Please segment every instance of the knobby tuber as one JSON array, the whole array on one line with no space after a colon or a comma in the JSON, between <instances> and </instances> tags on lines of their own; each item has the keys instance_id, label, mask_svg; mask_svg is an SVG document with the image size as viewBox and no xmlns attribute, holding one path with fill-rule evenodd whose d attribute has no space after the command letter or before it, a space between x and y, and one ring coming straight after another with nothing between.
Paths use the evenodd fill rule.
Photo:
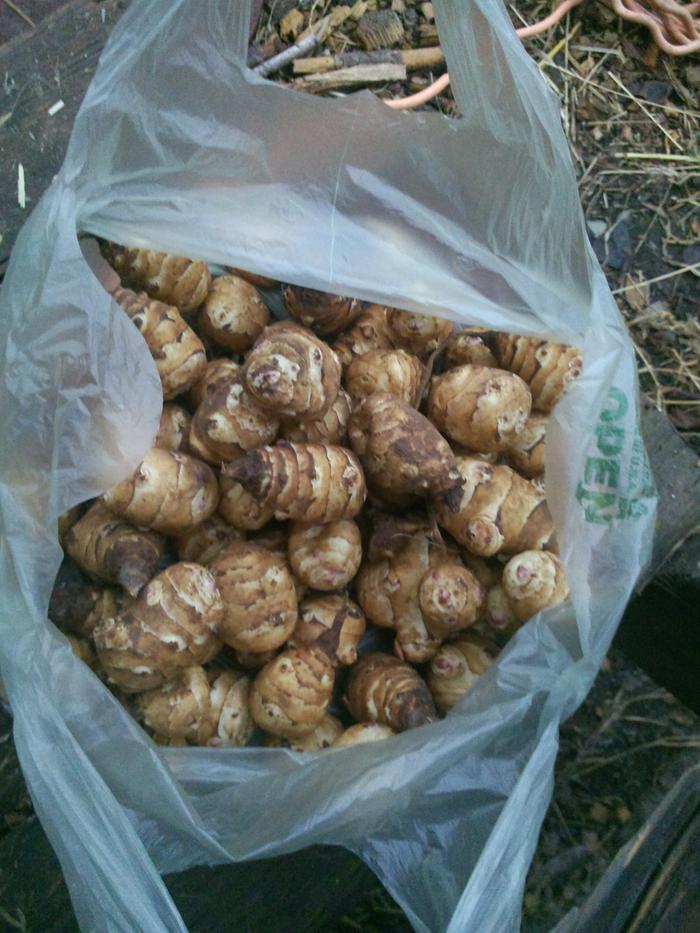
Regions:
<instances>
[{"instance_id":1,"label":"knobby tuber","mask_svg":"<svg viewBox=\"0 0 700 933\"><path fill-rule=\"evenodd\" d=\"M357 659L357 647L366 629L366 618L359 606L345 595L335 594L318 595L312 594L301 602L299 609L299 620L289 640L290 647L297 647L314 645L324 651L334 665L348 666L354 664Z\"/></svg>"},{"instance_id":2,"label":"knobby tuber","mask_svg":"<svg viewBox=\"0 0 700 933\"><path fill-rule=\"evenodd\" d=\"M173 451L185 451L187 447L188 436L192 419L190 415L184 408L167 401L163 406L158 433L152 445L157 448Z\"/></svg>"},{"instance_id":3,"label":"knobby tuber","mask_svg":"<svg viewBox=\"0 0 700 933\"><path fill-rule=\"evenodd\" d=\"M224 616L219 629L221 639L236 650L261 653L281 646L291 634L297 621L297 598L293 581L284 559L248 541L234 541L228 545L209 566L224 603Z\"/></svg>"},{"instance_id":4,"label":"knobby tuber","mask_svg":"<svg viewBox=\"0 0 700 933\"><path fill-rule=\"evenodd\" d=\"M439 711L445 713L449 710L473 687L477 680L491 664L498 652L498 646L477 634L469 633L461 636L453 642L443 645L431 662L428 668L427 679L428 686Z\"/></svg>"},{"instance_id":5,"label":"knobby tuber","mask_svg":"<svg viewBox=\"0 0 700 933\"><path fill-rule=\"evenodd\" d=\"M382 500L391 504L404 505L427 493L440 494L447 508L454 502L459 502L460 480L456 470L456 461L448 443L430 421L410 406L387 393L375 393L364 400L351 416L349 427L349 439L362 464L371 490L377 492Z\"/></svg>"},{"instance_id":6,"label":"knobby tuber","mask_svg":"<svg viewBox=\"0 0 700 933\"><path fill-rule=\"evenodd\" d=\"M353 725L346 729L332 744L332 749L343 748L381 741L396 734L394 730L388 726L379 723L369 722L364 722Z\"/></svg>"},{"instance_id":7,"label":"knobby tuber","mask_svg":"<svg viewBox=\"0 0 700 933\"><path fill-rule=\"evenodd\" d=\"M356 300L311 289L289 285L282 290L285 307L290 316L304 326L310 328L320 337L327 337L347 328L357 319L364 309L363 303Z\"/></svg>"},{"instance_id":8,"label":"knobby tuber","mask_svg":"<svg viewBox=\"0 0 700 933\"><path fill-rule=\"evenodd\" d=\"M281 437L289 441L300 443L320 443L332 445L344 445L347 438L347 427L351 412L351 399L347 392L341 387L335 400L328 410L320 419L301 421L291 421L283 422L280 433Z\"/></svg>"},{"instance_id":9,"label":"knobby tuber","mask_svg":"<svg viewBox=\"0 0 700 933\"><path fill-rule=\"evenodd\" d=\"M582 364L581 352L573 347L549 341L528 337L505 334L498 334L496 338L496 351L501 366L520 376L530 387L534 408L548 414L573 381L580 375Z\"/></svg>"},{"instance_id":10,"label":"knobby tuber","mask_svg":"<svg viewBox=\"0 0 700 933\"><path fill-rule=\"evenodd\" d=\"M110 587L88 580L71 558L66 557L62 563L53 586L48 608L48 617L63 631L84 638L90 638L96 626L104 619L115 615L125 607L130 597L117 587Z\"/></svg>"},{"instance_id":11,"label":"knobby tuber","mask_svg":"<svg viewBox=\"0 0 700 933\"><path fill-rule=\"evenodd\" d=\"M133 603L116 616L102 620L93 633L99 659L110 681L129 694L160 686L184 668L211 660L221 648L217 634L225 613L223 603L212 574L197 564L182 562L173 565L152 579Z\"/></svg>"},{"instance_id":12,"label":"knobby tuber","mask_svg":"<svg viewBox=\"0 0 700 933\"><path fill-rule=\"evenodd\" d=\"M435 720L436 710L427 685L413 667L389 655L376 652L365 655L351 668L346 688L345 703L351 715L358 722L377 722L388 726L397 732L427 724Z\"/></svg>"},{"instance_id":13,"label":"knobby tuber","mask_svg":"<svg viewBox=\"0 0 700 933\"><path fill-rule=\"evenodd\" d=\"M290 530L288 548L288 560L296 577L311 588L321 591L339 590L348 585L355 576L362 560L361 536L357 524L351 520L340 520L322 525L308 525L304 523L293 523Z\"/></svg>"},{"instance_id":14,"label":"knobby tuber","mask_svg":"<svg viewBox=\"0 0 700 933\"><path fill-rule=\"evenodd\" d=\"M219 495L216 477L208 465L197 459L186 454L153 448L131 475L108 491L104 496L105 505L114 513L132 522L142 528L148 528L166 534L183 534L208 518L216 509Z\"/></svg>"},{"instance_id":15,"label":"knobby tuber","mask_svg":"<svg viewBox=\"0 0 700 933\"><path fill-rule=\"evenodd\" d=\"M211 464L215 465L241 457L247 452L262 444L274 442L279 429L279 423L270 412L258 404L255 398L247 392L242 377L236 376L207 395L197 409L193 417L189 439L189 445L193 454Z\"/></svg>"},{"instance_id":16,"label":"knobby tuber","mask_svg":"<svg viewBox=\"0 0 700 933\"><path fill-rule=\"evenodd\" d=\"M467 448L482 452L493 452L505 449L524 428L531 409L531 394L525 382L516 375L502 370L479 366L467 365L451 369L443 375L433 378L428 399L427 414L436 426L453 440Z\"/></svg>"},{"instance_id":17,"label":"knobby tuber","mask_svg":"<svg viewBox=\"0 0 700 933\"><path fill-rule=\"evenodd\" d=\"M242 528L260 528L273 517L279 520L291 519L320 524L353 517L358 514L364 502L366 491L364 476L356 456L345 448L315 444L295 444L283 442L273 446L261 446L241 459L225 465L221 474L223 480L233 480L233 485L222 482L222 515L233 524ZM241 515L243 505L252 505L253 516ZM237 507L235 511L230 508L232 496ZM239 485L247 496L242 496Z\"/></svg>"},{"instance_id":18,"label":"knobby tuber","mask_svg":"<svg viewBox=\"0 0 700 933\"><path fill-rule=\"evenodd\" d=\"M353 401L359 402L376 392L385 392L412 406L417 404L424 372L424 368L419 359L403 350L373 350L354 359L347 368L345 374L345 386Z\"/></svg>"},{"instance_id":19,"label":"knobby tuber","mask_svg":"<svg viewBox=\"0 0 700 933\"><path fill-rule=\"evenodd\" d=\"M197 317L197 329L212 345L223 350L238 353L247 352L269 322L269 312L256 288L243 278L233 275L215 278Z\"/></svg>"},{"instance_id":20,"label":"knobby tuber","mask_svg":"<svg viewBox=\"0 0 700 933\"><path fill-rule=\"evenodd\" d=\"M481 609L484 598L484 592L478 580L473 573L456 561L452 563L448 560L425 574L421 580L418 592L418 600L423 620L430 635L442 640L456 632L469 627L475 622Z\"/></svg>"},{"instance_id":21,"label":"knobby tuber","mask_svg":"<svg viewBox=\"0 0 700 933\"><path fill-rule=\"evenodd\" d=\"M533 485L507 466L488 464L472 458L457 458L457 470L463 481L461 499L455 511L453 499L446 501L439 496L434 499L435 514L439 523L462 545L476 555L488 557L500 552L514 554L525 550L550 548L554 545L555 537L553 524L544 496Z\"/></svg>"},{"instance_id":22,"label":"knobby tuber","mask_svg":"<svg viewBox=\"0 0 700 933\"><path fill-rule=\"evenodd\" d=\"M319 339L310 331L296 324L278 323L265 329L246 359L244 370L246 387L259 403L279 417L315 419L322 417L334 402L340 387L341 368L337 357L328 345Z\"/></svg>"},{"instance_id":23,"label":"knobby tuber","mask_svg":"<svg viewBox=\"0 0 700 933\"><path fill-rule=\"evenodd\" d=\"M503 588L515 615L519 622L524 622L545 608L557 605L565 600L569 594L569 588L560 559L555 554L533 550L517 554L506 565L503 572Z\"/></svg>"},{"instance_id":24,"label":"knobby tuber","mask_svg":"<svg viewBox=\"0 0 700 933\"><path fill-rule=\"evenodd\" d=\"M206 397L222 385L232 382L241 368L236 362L224 357L208 362L202 376L185 394L184 399L191 411L195 411Z\"/></svg>"},{"instance_id":25,"label":"knobby tuber","mask_svg":"<svg viewBox=\"0 0 700 933\"><path fill-rule=\"evenodd\" d=\"M212 516L184 534L175 536L174 543L180 560L197 563L206 566L217 557L230 542L242 540L244 536L242 532L230 525L215 513Z\"/></svg>"},{"instance_id":26,"label":"knobby tuber","mask_svg":"<svg viewBox=\"0 0 700 933\"><path fill-rule=\"evenodd\" d=\"M105 249L105 256L126 283L132 286L142 288L152 297L176 306L182 312L191 311L198 307L206 297L211 281L211 277L206 263L151 250L108 244Z\"/></svg>"},{"instance_id":27,"label":"knobby tuber","mask_svg":"<svg viewBox=\"0 0 700 933\"><path fill-rule=\"evenodd\" d=\"M126 313L141 333L153 357L161 382L164 400L169 400L184 392L201 379L206 369L206 357L203 343L181 316L177 308L148 297L145 293L137 293L120 287L113 294L114 299Z\"/></svg>"},{"instance_id":28,"label":"knobby tuber","mask_svg":"<svg viewBox=\"0 0 700 933\"><path fill-rule=\"evenodd\" d=\"M330 714L326 713L318 725L308 734L294 738L284 738L280 736L270 735L265 743L269 747L284 747L297 752L318 752L330 747L343 734L343 727L340 721Z\"/></svg>"},{"instance_id":29,"label":"knobby tuber","mask_svg":"<svg viewBox=\"0 0 700 933\"><path fill-rule=\"evenodd\" d=\"M393 344L414 354L424 360L442 346L452 333L454 326L452 322L441 318L390 308L387 314L387 319Z\"/></svg>"},{"instance_id":30,"label":"knobby tuber","mask_svg":"<svg viewBox=\"0 0 700 933\"><path fill-rule=\"evenodd\" d=\"M262 729L271 734L291 739L307 735L315 729L323 719L332 695L334 679L334 670L326 654L314 646L285 650L259 671L252 686L250 698L251 713L255 721Z\"/></svg>"},{"instance_id":31,"label":"knobby tuber","mask_svg":"<svg viewBox=\"0 0 700 933\"><path fill-rule=\"evenodd\" d=\"M165 542L158 533L138 529L114 514L102 501L98 499L67 533L65 543L67 553L85 572L105 582L118 584L134 597L153 576L164 553Z\"/></svg>"},{"instance_id":32,"label":"knobby tuber","mask_svg":"<svg viewBox=\"0 0 700 933\"><path fill-rule=\"evenodd\" d=\"M523 429L509 444L504 451L512 465L515 469L527 478L533 479L543 476L545 465L545 447L547 424L548 419L546 415L534 411L530 416Z\"/></svg>"},{"instance_id":33,"label":"knobby tuber","mask_svg":"<svg viewBox=\"0 0 700 933\"><path fill-rule=\"evenodd\" d=\"M486 328L476 327L469 327L463 329L453 336L446 346L444 356L444 365L445 369L466 365L473 365L491 367L497 367L498 363L492 349L492 339L495 335Z\"/></svg>"},{"instance_id":34,"label":"knobby tuber","mask_svg":"<svg viewBox=\"0 0 700 933\"><path fill-rule=\"evenodd\" d=\"M357 319L352 326L345 331L331 344L343 367L348 367L354 359L374 349L391 349L393 345L390 330L387 319L387 307L379 305L370 305Z\"/></svg>"}]
</instances>

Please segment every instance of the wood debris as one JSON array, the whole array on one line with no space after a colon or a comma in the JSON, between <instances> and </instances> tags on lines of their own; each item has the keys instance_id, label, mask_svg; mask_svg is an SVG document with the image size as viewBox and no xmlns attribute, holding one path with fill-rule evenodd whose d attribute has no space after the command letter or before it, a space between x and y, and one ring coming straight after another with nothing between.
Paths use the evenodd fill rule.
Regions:
<instances>
[{"instance_id":1,"label":"wood debris","mask_svg":"<svg viewBox=\"0 0 700 933\"><path fill-rule=\"evenodd\" d=\"M360 19L357 25L357 34L360 41L366 50L373 50L391 47L400 43L404 40L404 29L402 21L398 14L392 10L367 11Z\"/></svg>"},{"instance_id":2,"label":"wood debris","mask_svg":"<svg viewBox=\"0 0 700 933\"><path fill-rule=\"evenodd\" d=\"M294 82L294 87L298 90L302 90L311 93L320 93L343 88L355 88L369 84L394 82L406 80L406 65L394 63L381 63L383 64L362 65L309 75L301 78Z\"/></svg>"}]
</instances>

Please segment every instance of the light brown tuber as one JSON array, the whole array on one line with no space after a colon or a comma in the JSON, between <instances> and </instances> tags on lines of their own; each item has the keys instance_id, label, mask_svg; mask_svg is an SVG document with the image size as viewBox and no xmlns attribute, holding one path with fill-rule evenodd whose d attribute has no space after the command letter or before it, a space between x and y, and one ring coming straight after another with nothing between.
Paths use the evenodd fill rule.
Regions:
<instances>
[{"instance_id":1,"label":"light brown tuber","mask_svg":"<svg viewBox=\"0 0 700 933\"><path fill-rule=\"evenodd\" d=\"M529 386L532 395L533 407L542 412L549 413L569 386L581 374L582 360L580 351L573 347L558 343L529 337L504 334L498 334L496 338L496 351L501 366L519 375Z\"/></svg>"},{"instance_id":2,"label":"light brown tuber","mask_svg":"<svg viewBox=\"0 0 700 933\"><path fill-rule=\"evenodd\" d=\"M347 666L354 664L357 659L357 647L365 631L366 625L365 617L359 606L345 595L335 594L320 595L312 594L301 602L299 610L299 620L289 640L290 647L297 647L314 645L324 651L334 665Z\"/></svg>"},{"instance_id":3,"label":"light brown tuber","mask_svg":"<svg viewBox=\"0 0 700 933\"><path fill-rule=\"evenodd\" d=\"M424 367L417 357L402 350L373 350L352 360L345 373L345 387L355 403L359 402L376 392L386 392L412 407L418 403L424 371Z\"/></svg>"},{"instance_id":4,"label":"light brown tuber","mask_svg":"<svg viewBox=\"0 0 700 933\"><path fill-rule=\"evenodd\" d=\"M364 309L363 303L357 300L308 288L286 285L282 291L284 303L289 316L304 326L313 329L320 337L327 337L347 328L357 319Z\"/></svg>"},{"instance_id":5,"label":"light brown tuber","mask_svg":"<svg viewBox=\"0 0 700 933\"><path fill-rule=\"evenodd\" d=\"M163 406L158 433L152 446L162 449L173 451L185 451L187 447L187 441L192 420L190 414L183 408L167 401Z\"/></svg>"},{"instance_id":6,"label":"light brown tuber","mask_svg":"<svg viewBox=\"0 0 700 933\"><path fill-rule=\"evenodd\" d=\"M55 580L48 607L48 617L63 631L84 638L90 638L96 626L104 619L115 615L125 607L131 598L121 589L88 580L70 558L65 558Z\"/></svg>"},{"instance_id":7,"label":"light brown tuber","mask_svg":"<svg viewBox=\"0 0 700 933\"><path fill-rule=\"evenodd\" d=\"M339 738L343 731L343 727L340 721L335 717L327 713L313 731L305 735L294 738L285 738L273 735L269 736L266 742L267 747L284 747L297 752L315 752L327 749Z\"/></svg>"},{"instance_id":8,"label":"light brown tuber","mask_svg":"<svg viewBox=\"0 0 700 933\"><path fill-rule=\"evenodd\" d=\"M144 293L137 293L120 287L111 295L140 331L154 360L161 382L163 397L167 401L184 392L201 379L206 369L206 355L202 342L181 316L177 308L150 298Z\"/></svg>"},{"instance_id":9,"label":"light brown tuber","mask_svg":"<svg viewBox=\"0 0 700 933\"><path fill-rule=\"evenodd\" d=\"M543 413L533 412L522 430L504 451L513 467L524 476L533 479L542 476L545 466L545 443L548 418Z\"/></svg>"},{"instance_id":10,"label":"light brown tuber","mask_svg":"<svg viewBox=\"0 0 700 933\"><path fill-rule=\"evenodd\" d=\"M502 583L498 582L488 590L484 607L483 618L487 630L502 635L510 636L516 631L520 624Z\"/></svg>"},{"instance_id":11,"label":"light brown tuber","mask_svg":"<svg viewBox=\"0 0 700 933\"><path fill-rule=\"evenodd\" d=\"M545 608L557 605L564 601L569 595L569 588L560 559L556 555L546 552L532 550L517 554L507 563L503 572L503 588L516 617L521 623L530 618Z\"/></svg>"},{"instance_id":12,"label":"light brown tuber","mask_svg":"<svg viewBox=\"0 0 700 933\"><path fill-rule=\"evenodd\" d=\"M211 468L201 461L185 454L153 448L131 475L104 494L104 502L111 511L143 528L148 528L166 534L183 534L208 518L216 508L218 500L218 486L216 478Z\"/></svg>"},{"instance_id":13,"label":"light brown tuber","mask_svg":"<svg viewBox=\"0 0 700 933\"><path fill-rule=\"evenodd\" d=\"M459 498L460 481L455 469L455 458L447 442L430 421L410 406L387 393L375 393L367 398L352 414L349 425L349 439L363 466L370 489L390 504L403 505L422 495L440 493L446 503Z\"/></svg>"},{"instance_id":14,"label":"light brown tuber","mask_svg":"<svg viewBox=\"0 0 700 933\"><path fill-rule=\"evenodd\" d=\"M153 576L164 554L165 543L161 536L151 531L139 530L115 514L99 499L66 534L65 543L67 553L85 572L107 583L117 583L134 597Z\"/></svg>"},{"instance_id":15,"label":"light brown tuber","mask_svg":"<svg viewBox=\"0 0 700 933\"><path fill-rule=\"evenodd\" d=\"M321 525L312 525L296 522L290 528L288 547L288 559L295 576L303 583L316 590L325 591L339 590L346 586L355 576L362 560L361 536L357 524L351 520L340 520Z\"/></svg>"},{"instance_id":16,"label":"light brown tuber","mask_svg":"<svg viewBox=\"0 0 700 933\"><path fill-rule=\"evenodd\" d=\"M477 327L469 327L461 330L453 336L446 346L444 357L444 368L449 369L467 364L490 367L497 367L498 363L491 347L493 332L485 328Z\"/></svg>"},{"instance_id":17,"label":"light brown tuber","mask_svg":"<svg viewBox=\"0 0 700 933\"><path fill-rule=\"evenodd\" d=\"M222 385L232 382L241 368L238 364L227 358L219 358L207 363L203 375L189 390L183 399L192 411L196 410L206 397Z\"/></svg>"},{"instance_id":18,"label":"light brown tuber","mask_svg":"<svg viewBox=\"0 0 700 933\"><path fill-rule=\"evenodd\" d=\"M524 428L531 409L531 398L529 388L517 375L501 370L479 366L466 365L451 369L444 375L432 378L427 409L428 416L438 429L460 444L470 449L482 452L500 451L508 446Z\"/></svg>"},{"instance_id":19,"label":"light brown tuber","mask_svg":"<svg viewBox=\"0 0 700 933\"><path fill-rule=\"evenodd\" d=\"M290 519L321 524L353 517L359 513L366 495L364 475L355 455L345 448L312 444L293 444L282 442L272 447L264 446L223 467L221 484L222 494L221 512L232 524L242 528L259 528L273 517L280 521ZM244 504L252 504L252 516L240 515ZM235 515L231 507L231 497L237 500ZM251 498L245 500L237 486ZM257 524L261 516L269 516L266 520Z\"/></svg>"},{"instance_id":20,"label":"light brown tuber","mask_svg":"<svg viewBox=\"0 0 700 933\"><path fill-rule=\"evenodd\" d=\"M242 353L250 349L269 321L269 312L256 288L243 278L233 275L214 278L205 300L198 314L196 328L213 346L234 353Z\"/></svg>"},{"instance_id":21,"label":"light brown tuber","mask_svg":"<svg viewBox=\"0 0 700 933\"><path fill-rule=\"evenodd\" d=\"M393 345L390 330L387 319L387 307L380 305L370 305L362 313L348 330L344 332L333 342L332 346L338 357L343 367L349 366L353 359L375 349L391 349Z\"/></svg>"},{"instance_id":22,"label":"light brown tuber","mask_svg":"<svg viewBox=\"0 0 700 933\"><path fill-rule=\"evenodd\" d=\"M94 651L88 639L69 635L68 638L73 654L97 674L100 670L100 666Z\"/></svg>"},{"instance_id":23,"label":"light brown tuber","mask_svg":"<svg viewBox=\"0 0 700 933\"><path fill-rule=\"evenodd\" d=\"M285 561L272 553L250 542L231 542L209 566L224 603L225 613L219 630L221 639L236 650L261 653L281 646L291 634L297 622L297 599L293 581Z\"/></svg>"},{"instance_id":24,"label":"light brown tuber","mask_svg":"<svg viewBox=\"0 0 700 933\"><path fill-rule=\"evenodd\" d=\"M468 628L476 621L484 600L484 591L474 574L455 560L454 562L447 561L428 571L421 580L418 592L418 599L421 613L428 632L434 637L442 640L459 631Z\"/></svg>"},{"instance_id":25,"label":"light brown tuber","mask_svg":"<svg viewBox=\"0 0 700 933\"><path fill-rule=\"evenodd\" d=\"M279 421L267 410L258 404L255 398L246 390L243 378L237 375L207 395L195 412L189 437L189 443L192 454L209 463L215 465L241 457L247 452L262 444L273 443L279 430Z\"/></svg>"},{"instance_id":26,"label":"light brown tuber","mask_svg":"<svg viewBox=\"0 0 700 933\"><path fill-rule=\"evenodd\" d=\"M206 520L184 534L174 537L174 543L180 560L197 563L206 566L213 561L230 542L243 540L244 536L242 532L234 528L215 513Z\"/></svg>"},{"instance_id":27,"label":"light brown tuber","mask_svg":"<svg viewBox=\"0 0 700 933\"><path fill-rule=\"evenodd\" d=\"M134 287L142 288L152 297L176 306L179 310L186 312L196 309L206 297L211 281L211 277L206 263L151 250L108 244L105 249L105 256L125 282Z\"/></svg>"},{"instance_id":28,"label":"light brown tuber","mask_svg":"<svg viewBox=\"0 0 700 933\"><path fill-rule=\"evenodd\" d=\"M453 642L443 645L428 667L427 678L428 686L439 711L446 714L474 685L478 679L489 667L498 653L498 647L492 642L476 634L469 633L461 636Z\"/></svg>"},{"instance_id":29,"label":"light brown tuber","mask_svg":"<svg viewBox=\"0 0 700 933\"><path fill-rule=\"evenodd\" d=\"M544 496L528 481L506 466L488 464L476 459L463 457L457 459L458 471L464 482L460 502L455 512L453 499L446 503L439 496L434 499L434 507L437 520L459 543L476 555L488 557L500 552L513 554L525 550L551 548L555 540L554 526Z\"/></svg>"},{"instance_id":30,"label":"light brown tuber","mask_svg":"<svg viewBox=\"0 0 700 933\"><path fill-rule=\"evenodd\" d=\"M227 271L234 275L244 279L249 282L257 288L274 288L278 284L277 280L266 276L231 266L227 266Z\"/></svg>"},{"instance_id":31,"label":"light brown tuber","mask_svg":"<svg viewBox=\"0 0 700 933\"><path fill-rule=\"evenodd\" d=\"M421 359L425 359L441 347L453 332L454 326L452 322L442 318L415 313L394 308L389 308L387 318L393 344L414 354Z\"/></svg>"},{"instance_id":32,"label":"light brown tuber","mask_svg":"<svg viewBox=\"0 0 700 933\"><path fill-rule=\"evenodd\" d=\"M343 748L381 741L396 734L394 730L388 726L379 723L369 722L363 722L351 726L342 733L332 744L332 749Z\"/></svg>"},{"instance_id":33,"label":"light brown tuber","mask_svg":"<svg viewBox=\"0 0 700 933\"><path fill-rule=\"evenodd\" d=\"M296 738L312 733L323 719L332 695L334 679L334 671L325 653L313 647L285 650L258 672L251 690L250 706L254 721L266 732L287 738Z\"/></svg>"},{"instance_id":34,"label":"light brown tuber","mask_svg":"<svg viewBox=\"0 0 700 933\"><path fill-rule=\"evenodd\" d=\"M261 405L280 417L316 420L323 416L334 402L340 387L341 368L337 357L328 345L319 339L310 331L296 324L284 322L271 325L265 329L248 356L244 368L245 383L248 390Z\"/></svg>"},{"instance_id":35,"label":"light brown tuber","mask_svg":"<svg viewBox=\"0 0 700 933\"><path fill-rule=\"evenodd\" d=\"M200 565L182 562L171 566L151 580L133 603L117 616L106 619L95 628L94 637L97 653L109 680L128 694L160 686L184 668L211 660L221 647L217 634L224 615L223 603L212 574Z\"/></svg>"},{"instance_id":36,"label":"light brown tuber","mask_svg":"<svg viewBox=\"0 0 700 933\"><path fill-rule=\"evenodd\" d=\"M65 548L65 539L68 532L77 522L83 514L85 510L84 504L80 503L60 515L57 521L57 532L59 543Z\"/></svg>"},{"instance_id":37,"label":"light brown tuber","mask_svg":"<svg viewBox=\"0 0 700 933\"><path fill-rule=\"evenodd\" d=\"M386 725L398 732L430 723L436 719L436 713L432 698L425 682L411 666L389 655L381 653L371 653L361 658L350 670L346 690L345 703L351 715L357 722L374 722Z\"/></svg>"},{"instance_id":38,"label":"light brown tuber","mask_svg":"<svg viewBox=\"0 0 700 933\"><path fill-rule=\"evenodd\" d=\"M240 747L246 745L254 730L254 724L248 708L249 678L238 672L228 671L207 673L201 666L191 666L162 686L142 693L135 699L139 716L147 727L168 743L179 739L193 745Z\"/></svg>"},{"instance_id":39,"label":"light brown tuber","mask_svg":"<svg viewBox=\"0 0 700 933\"><path fill-rule=\"evenodd\" d=\"M280 436L286 440L298 443L319 443L331 445L344 445L347 439L347 427L351 412L351 399L347 392L341 386L335 400L328 410L320 419L300 421L296 420L283 422L281 427Z\"/></svg>"}]
</instances>

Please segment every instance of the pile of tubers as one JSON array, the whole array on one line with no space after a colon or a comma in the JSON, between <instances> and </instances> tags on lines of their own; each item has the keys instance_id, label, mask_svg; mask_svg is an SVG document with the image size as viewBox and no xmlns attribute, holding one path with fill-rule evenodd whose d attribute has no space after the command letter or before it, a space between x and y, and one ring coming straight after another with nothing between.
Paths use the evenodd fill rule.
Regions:
<instances>
[{"instance_id":1,"label":"pile of tubers","mask_svg":"<svg viewBox=\"0 0 700 933\"><path fill-rule=\"evenodd\" d=\"M241 747L251 743L306 752L379 741L447 714L488 668L507 639L532 616L567 599L568 591L542 481L548 414L581 369L581 354L570 346L467 327L456 331L452 322L269 280L237 269L213 278L206 263L106 242L101 251L122 280L112 295L142 333L161 377L164 406L155 442L134 472L100 497L61 516L58 533L65 554L48 611L82 657L159 744ZM288 319L272 321L266 295L279 288Z\"/></svg>"}]
</instances>

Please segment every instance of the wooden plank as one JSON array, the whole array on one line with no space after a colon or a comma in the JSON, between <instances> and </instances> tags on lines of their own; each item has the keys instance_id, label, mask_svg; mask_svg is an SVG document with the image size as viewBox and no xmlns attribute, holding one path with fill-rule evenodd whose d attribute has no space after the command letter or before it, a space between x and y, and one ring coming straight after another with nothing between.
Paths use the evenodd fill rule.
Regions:
<instances>
[{"instance_id":1,"label":"wooden plank","mask_svg":"<svg viewBox=\"0 0 700 933\"><path fill-rule=\"evenodd\" d=\"M99 4L85 0L76 0L43 19L27 38L21 36L0 47L0 74L5 92L0 101L0 163L4 167L0 190L0 278L3 273L18 231L34 205L46 189L62 163L75 117L120 7L119 0L107 0ZM18 204L17 191L18 166L21 162L24 169L27 203L25 210ZM60 99L64 107L52 117L47 112Z\"/></svg>"}]
</instances>

